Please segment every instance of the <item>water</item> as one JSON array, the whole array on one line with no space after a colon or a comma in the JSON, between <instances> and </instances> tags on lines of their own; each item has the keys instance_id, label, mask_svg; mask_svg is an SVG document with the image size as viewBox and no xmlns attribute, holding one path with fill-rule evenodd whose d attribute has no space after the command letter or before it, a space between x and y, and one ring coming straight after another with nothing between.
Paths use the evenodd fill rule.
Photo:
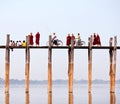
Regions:
<instances>
[{"instance_id":1,"label":"water","mask_svg":"<svg viewBox=\"0 0 120 104\"><path fill-rule=\"evenodd\" d=\"M47 90L47 85L30 85L30 91L29 93L25 93L25 89L24 85L11 85L10 88L10 93L8 94L6 94L5 95L3 86L0 86L0 104L120 104L120 86L118 83L116 86L116 92L114 93L109 94L109 84L94 84L92 87L92 93L88 93L87 86L86 84L81 84L83 85L77 84L75 84L74 87L73 93L68 93L68 86L66 85L53 85L53 89L52 93L48 93Z\"/></svg>"}]
</instances>

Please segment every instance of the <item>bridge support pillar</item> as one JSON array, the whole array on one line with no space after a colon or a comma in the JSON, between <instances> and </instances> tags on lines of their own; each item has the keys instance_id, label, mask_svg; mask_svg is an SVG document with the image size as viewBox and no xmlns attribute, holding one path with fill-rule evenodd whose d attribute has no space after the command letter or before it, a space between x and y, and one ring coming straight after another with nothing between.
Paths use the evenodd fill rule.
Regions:
<instances>
[{"instance_id":1,"label":"bridge support pillar","mask_svg":"<svg viewBox=\"0 0 120 104\"><path fill-rule=\"evenodd\" d=\"M109 52L110 58L110 73L109 71L110 79L110 92L113 93L115 92L115 88L116 74L116 54L117 42L117 38L115 35L114 40L114 46L112 49L112 44L113 38L110 38L110 43L109 41L110 48Z\"/></svg>"},{"instance_id":2,"label":"bridge support pillar","mask_svg":"<svg viewBox=\"0 0 120 104\"><path fill-rule=\"evenodd\" d=\"M91 93L92 79L92 37L93 36L89 37L88 42L88 92Z\"/></svg>"},{"instance_id":3,"label":"bridge support pillar","mask_svg":"<svg viewBox=\"0 0 120 104\"><path fill-rule=\"evenodd\" d=\"M29 42L29 36L26 36L26 63L25 67L26 65L25 74L25 81L26 89L26 93L29 93L29 79L30 75L29 77L30 71L30 55Z\"/></svg>"},{"instance_id":4,"label":"bridge support pillar","mask_svg":"<svg viewBox=\"0 0 120 104\"><path fill-rule=\"evenodd\" d=\"M52 54L51 41L52 38L50 34L49 38L49 42L48 53L48 92L51 93L52 91Z\"/></svg>"},{"instance_id":5,"label":"bridge support pillar","mask_svg":"<svg viewBox=\"0 0 120 104\"><path fill-rule=\"evenodd\" d=\"M9 45L10 39L10 35L8 33L6 41L6 47L5 60L5 93L9 93L9 81L10 67L10 54Z\"/></svg>"},{"instance_id":6,"label":"bridge support pillar","mask_svg":"<svg viewBox=\"0 0 120 104\"><path fill-rule=\"evenodd\" d=\"M73 87L74 73L74 40L72 39L71 43L71 47L69 47L68 52L68 87L69 93L72 93L73 91Z\"/></svg>"}]
</instances>

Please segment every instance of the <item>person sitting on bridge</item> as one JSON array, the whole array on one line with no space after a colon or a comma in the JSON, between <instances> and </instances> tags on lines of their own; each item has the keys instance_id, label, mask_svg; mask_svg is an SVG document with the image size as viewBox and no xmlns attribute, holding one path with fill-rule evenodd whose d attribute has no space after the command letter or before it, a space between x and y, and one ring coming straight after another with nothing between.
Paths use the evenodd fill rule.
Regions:
<instances>
[{"instance_id":1,"label":"person sitting on bridge","mask_svg":"<svg viewBox=\"0 0 120 104\"><path fill-rule=\"evenodd\" d=\"M26 40L23 40L22 45L24 47L27 45L25 41Z\"/></svg>"},{"instance_id":2,"label":"person sitting on bridge","mask_svg":"<svg viewBox=\"0 0 120 104\"><path fill-rule=\"evenodd\" d=\"M13 51L13 49L15 45L15 41L10 40L11 51Z\"/></svg>"},{"instance_id":3,"label":"person sitting on bridge","mask_svg":"<svg viewBox=\"0 0 120 104\"><path fill-rule=\"evenodd\" d=\"M20 39L18 42L19 47L20 46L22 46L22 43Z\"/></svg>"}]
</instances>

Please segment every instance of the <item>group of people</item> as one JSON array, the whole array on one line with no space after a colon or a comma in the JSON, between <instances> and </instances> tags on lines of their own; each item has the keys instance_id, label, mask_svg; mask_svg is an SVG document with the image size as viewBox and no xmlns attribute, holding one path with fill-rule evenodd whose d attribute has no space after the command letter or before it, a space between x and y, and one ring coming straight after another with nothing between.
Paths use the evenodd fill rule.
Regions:
<instances>
[{"instance_id":1,"label":"group of people","mask_svg":"<svg viewBox=\"0 0 120 104\"><path fill-rule=\"evenodd\" d=\"M101 42L99 34L95 33L94 32L93 39L93 45L101 46Z\"/></svg>"},{"instance_id":2,"label":"group of people","mask_svg":"<svg viewBox=\"0 0 120 104\"><path fill-rule=\"evenodd\" d=\"M40 46L39 45L40 41L39 43L40 39L40 33L38 31L35 36L35 42L36 46ZM34 39L32 32L28 35L29 39L28 37L29 41L29 45L33 46L34 44L33 37Z\"/></svg>"},{"instance_id":3,"label":"group of people","mask_svg":"<svg viewBox=\"0 0 120 104\"><path fill-rule=\"evenodd\" d=\"M75 38L74 34L72 32L71 36L69 33L68 36L66 38L66 45L68 46L72 45L71 44L72 39L74 44L76 43L76 39L77 39L77 44L80 45L81 39L80 34L79 32L77 38Z\"/></svg>"},{"instance_id":4,"label":"group of people","mask_svg":"<svg viewBox=\"0 0 120 104\"><path fill-rule=\"evenodd\" d=\"M11 50L13 51L13 48L16 46L21 46L19 47L23 46L23 47L27 45L27 42L25 40L21 41L22 40L17 41L19 40L16 41L10 40L9 46L11 46ZM33 36L31 32L28 36L29 41L28 39L28 45L33 46L34 45ZM36 46L39 46L40 34L38 31L35 36L35 40Z\"/></svg>"},{"instance_id":5,"label":"group of people","mask_svg":"<svg viewBox=\"0 0 120 104\"><path fill-rule=\"evenodd\" d=\"M66 45L68 46L72 45L71 44L72 39L75 45L75 37L73 33L70 35L69 33L68 36L66 38Z\"/></svg>"},{"instance_id":6,"label":"group of people","mask_svg":"<svg viewBox=\"0 0 120 104\"><path fill-rule=\"evenodd\" d=\"M80 46L81 44L81 37L79 32L76 39L73 33L72 35L68 34L68 36L66 38L66 45L69 46L71 45L71 40L73 39L75 45L75 42L77 46ZM93 40L92 44L93 46L98 45L96 46L101 46L101 42L99 34L95 33L93 35ZM77 38L77 42L76 40Z\"/></svg>"},{"instance_id":7,"label":"group of people","mask_svg":"<svg viewBox=\"0 0 120 104\"><path fill-rule=\"evenodd\" d=\"M26 41L25 40L21 41L22 40L17 41L19 40L16 41L10 40L10 42L9 46L11 46L11 50L13 51L13 48L16 46L26 46Z\"/></svg>"},{"instance_id":8,"label":"group of people","mask_svg":"<svg viewBox=\"0 0 120 104\"><path fill-rule=\"evenodd\" d=\"M69 46L71 45L73 39L74 46L76 44L76 40L77 38L77 45L80 45L81 43L81 37L79 32L78 34L76 39L75 37L73 33L71 34L69 33L66 38L66 45ZM94 45L101 46L101 43L99 34L95 33L91 36L93 36L93 39L92 44ZM11 39L10 44L10 46L14 47L15 46L26 46L27 44L25 40L24 40L21 42L20 40L15 42L16 41L12 41ZM28 45L33 46L34 44L34 40L33 42L34 38L32 32L28 35L28 40L29 38L28 43ZM35 42L36 46L39 46L40 40L40 34L38 31L35 35ZM52 38L52 40L53 44L58 46L59 45L57 41L58 40L55 32L54 31ZM12 50L13 52L13 48L11 48Z\"/></svg>"},{"instance_id":9,"label":"group of people","mask_svg":"<svg viewBox=\"0 0 120 104\"><path fill-rule=\"evenodd\" d=\"M76 40L77 39L77 44L80 45L81 39L80 34L79 32L77 38L76 39L74 35L73 33L71 34L69 33L66 38L66 45L69 46L71 45L73 39L73 44L75 45L76 44ZM53 45L59 46L57 45L59 45L58 40L56 34L57 33L53 33L52 37L52 41Z\"/></svg>"}]
</instances>

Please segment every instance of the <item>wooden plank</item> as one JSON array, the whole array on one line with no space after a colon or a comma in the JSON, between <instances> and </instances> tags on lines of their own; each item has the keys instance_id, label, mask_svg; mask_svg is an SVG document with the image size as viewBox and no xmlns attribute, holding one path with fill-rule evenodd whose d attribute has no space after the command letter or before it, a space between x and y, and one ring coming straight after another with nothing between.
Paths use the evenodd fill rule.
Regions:
<instances>
[{"instance_id":1,"label":"wooden plank","mask_svg":"<svg viewBox=\"0 0 120 104\"><path fill-rule=\"evenodd\" d=\"M48 46L29 46L29 49L47 49L50 47ZM90 48L95 49L107 49L114 48L114 46L111 47L107 46L99 46L101 47L95 46L93 46ZM69 49L69 46L57 46L59 47L55 46L51 46L52 49ZM88 49L89 47L90 46L81 46L83 47L74 46L74 49ZM26 49L26 47L25 47L21 46L23 47L17 46L15 46L14 49ZM0 49L4 49L7 47L4 45L0 45ZM117 46L116 49L120 49L120 46ZM8 47L11 48L11 46Z\"/></svg>"},{"instance_id":2,"label":"wooden plank","mask_svg":"<svg viewBox=\"0 0 120 104\"><path fill-rule=\"evenodd\" d=\"M9 74L10 70L10 56L9 45L10 39L10 35L8 33L6 41L6 48L5 61L5 93L9 93L9 76L10 72Z\"/></svg>"}]
</instances>

